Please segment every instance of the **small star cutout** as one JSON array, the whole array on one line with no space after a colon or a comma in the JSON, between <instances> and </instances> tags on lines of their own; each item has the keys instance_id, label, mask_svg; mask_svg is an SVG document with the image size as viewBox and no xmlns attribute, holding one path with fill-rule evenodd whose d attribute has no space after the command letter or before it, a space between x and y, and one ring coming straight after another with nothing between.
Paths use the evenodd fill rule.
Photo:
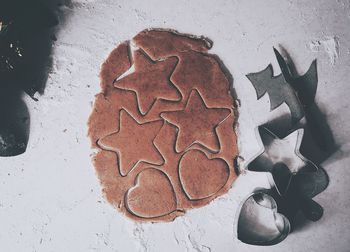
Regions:
<instances>
[{"instance_id":1,"label":"small star cutout","mask_svg":"<svg viewBox=\"0 0 350 252\"><path fill-rule=\"evenodd\" d=\"M171 101L181 101L181 94L171 82L170 77L178 61L176 57L171 57L163 61L159 61L155 62L148 58L141 50L137 50L134 55L134 60L135 72L132 73L120 79L115 83L115 87L122 89L134 91L137 96L138 105L140 112L144 115L149 111L157 99L161 99Z\"/></svg>"},{"instance_id":2,"label":"small star cutout","mask_svg":"<svg viewBox=\"0 0 350 252\"><path fill-rule=\"evenodd\" d=\"M118 132L105 136L98 141L98 145L103 149L113 151L118 154L119 170L122 176L126 176L139 162L144 162L156 165L162 165L164 161L161 155L156 147L153 143L153 141L163 124L161 120L140 124L129 114L124 110L120 110L120 129Z\"/></svg>"},{"instance_id":3,"label":"small star cutout","mask_svg":"<svg viewBox=\"0 0 350 252\"><path fill-rule=\"evenodd\" d=\"M178 111L164 112L160 116L170 123L178 127L179 130L175 146L177 152L181 152L183 151L194 143L199 143L214 151L219 151L220 146L216 132L216 128L230 113L230 109L216 108L208 108L197 91L193 90L190 95L185 108L183 111Z\"/></svg>"}]
</instances>

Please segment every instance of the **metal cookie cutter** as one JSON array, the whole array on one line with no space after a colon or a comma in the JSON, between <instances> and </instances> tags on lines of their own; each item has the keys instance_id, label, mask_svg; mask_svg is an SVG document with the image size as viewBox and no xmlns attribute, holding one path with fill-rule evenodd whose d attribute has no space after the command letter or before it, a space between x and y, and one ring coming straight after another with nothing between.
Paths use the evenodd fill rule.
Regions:
<instances>
[{"instance_id":1,"label":"metal cookie cutter","mask_svg":"<svg viewBox=\"0 0 350 252\"><path fill-rule=\"evenodd\" d=\"M303 137L304 129L298 129L282 139L279 138L267 128L261 126L256 129L257 138L260 140L260 151L247 163L246 168L251 171L263 172L267 172L272 189L257 189L244 200L238 212L237 225L237 235L238 239L245 243L253 245L274 245L284 240L293 229L293 219L299 211L303 212L306 218L315 221L322 217L323 211L322 207L311 199L316 195L324 190L328 184L328 178L323 170L318 168L314 163L303 156L299 150Z\"/></svg>"},{"instance_id":2,"label":"metal cookie cutter","mask_svg":"<svg viewBox=\"0 0 350 252\"><path fill-rule=\"evenodd\" d=\"M251 73L246 75L255 88L258 100L267 93L269 95L270 103L270 111L274 110L282 104L286 103L290 110L292 123L294 124L300 121L305 115L304 108L313 103L317 88L317 84L318 82L316 60L313 61L308 70L304 75L294 77L291 69L278 51L274 47L273 49L282 72L279 76L274 76L272 66L270 63L267 68L257 73Z\"/></svg>"},{"instance_id":3,"label":"metal cookie cutter","mask_svg":"<svg viewBox=\"0 0 350 252\"><path fill-rule=\"evenodd\" d=\"M293 220L299 211L303 212L306 218L315 221L322 217L323 208L311 198L323 191L328 186L328 177L323 169L319 167L300 153L300 148L303 141L304 129L310 116L310 107L315 106L314 101L318 82L316 60L314 60L305 74L301 76L296 75L292 70L292 62L287 62L274 47L275 54L282 73L274 77L271 64L261 72L248 74L247 77L253 85L259 99L267 93L270 100L270 111L277 111L268 115L268 122L264 125L256 128L256 135L260 145L260 150L247 164L244 168L251 171L266 172L272 189L256 190L243 202L238 216L237 235L240 240L248 244L261 245L272 245L284 240L293 228ZM281 109L284 102L290 110L286 112ZM269 215L274 218L265 217ZM272 114L276 117L271 118Z\"/></svg>"},{"instance_id":4,"label":"metal cookie cutter","mask_svg":"<svg viewBox=\"0 0 350 252\"><path fill-rule=\"evenodd\" d=\"M271 185L276 187L277 190L280 195L284 195L290 183L291 177L303 169L301 168L308 167L308 171L317 171L318 167L312 162L301 155L299 150L301 145L304 129L298 129L282 139L279 138L267 128L261 126L256 128L256 136L260 143L260 150L247 164L246 168L251 171L257 171L270 172L272 175L272 180L270 179ZM288 171L282 168L281 163L283 163L288 169ZM283 181L276 181L275 178L279 179Z\"/></svg>"},{"instance_id":5,"label":"metal cookie cutter","mask_svg":"<svg viewBox=\"0 0 350 252\"><path fill-rule=\"evenodd\" d=\"M295 175L286 194L282 196L278 193L275 187L268 189L257 189L244 200L239 209L235 226L238 239L245 243L253 245L274 245L284 240L293 229L293 223L289 221L295 216L296 212L303 208L303 212L307 214L309 219L316 219L320 217L319 212L322 216L322 210L317 203L310 199L325 189L309 185L318 185L318 183L310 183L310 181L317 182L320 178L323 179L322 173L315 173L309 173L309 176L304 176ZM306 181L307 183L302 183Z\"/></svg>"},{"instance_id":6,"label":"metal cookie cutter","mask_svg":"<svg viewBox=\"0 0 350 252\"><path fill-rule=\"evenodd\" d=\"M238 239L245 243L253 245L273 245L278 243L285 239L288 235L290 233L291 227L289 220L283 214L279 213L279 208L273 196L273 191L265 189L258 189L245 199L240 207L236 225L237 227L237 235Z\"/></svg>"},{"instance_id":7,"label":"metal cookie cutter","mask_svg":"<svg viewBox=\"0 0 350 252\"><path fill-rule=\"evenodd\" d=\"M261 72L247 75L257 92L258 99L267 92L270 99L271 110L275 109L283 103L287 104L291 113L280 117L281 119L268 122L265 126L261 126L256 129L256 133L257 137L260 141L261 151L247 164L247 170L270 172L269 180L271 185L275 187L280 196L284 197L299 194L291 198L304 199L305 202L298 204L309 219L316 220L322 216L323 210L317 203L311 202L311 198L326 188L328 184L328 178L324 170L319 168L315 163L306 158L300 152L300 148L303 140L304 130L297 127L307 127L308 109L314 102L318 82L316 60L314 60L305 74L301 76L297 76L293 70L293 64L288 56L286 61L277 50L273 48L275 54L282 73L274 78L271 65ZM306 202L308 197L310 202ZM309 205L309 209L304 207ZM288 191L289 187L293 189Z\"/></svg>"},{"instance_id":8,"label":"metal cookie cutter","mask_svg":"<svg viewBox=\"0 0 350 252\"><path fill-rule=\"evenodd\" d=\"M323 211L322 207L312 200L313 197L324 190L328 184L328 178L323 170L311 161L302 155L299 150L302 142L304 130L298 129L282 139L279 138L267 128L261 126L256 129L257 137L260 141L261 150L248 162L246 168L251 171L269 172L268 178L271 185L277 192L283 205L282 210L288 218L293 218L297 211L300 209L308 219L315 221L322 217Z\"/></svg>"}]
</instances>

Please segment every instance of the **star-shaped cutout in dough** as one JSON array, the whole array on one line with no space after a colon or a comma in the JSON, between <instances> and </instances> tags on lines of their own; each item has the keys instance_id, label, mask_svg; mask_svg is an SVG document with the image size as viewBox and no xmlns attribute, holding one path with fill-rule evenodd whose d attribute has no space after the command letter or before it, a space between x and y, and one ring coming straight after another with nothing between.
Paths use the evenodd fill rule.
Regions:
<instances>
[{"instance_id":1,"label":"star-shaped cutout in dough","mask_svg":"<svg viewBox=\"0 0 350 252\"><path fill-rule=\"evenodd\" d=\"M284 138L280 139L273 133L265 127L257 127L257 134L260 136L262 149L247 165L248 170L255 171L271 172L273 181L271 181L276 187L277 191L282 195L287 192L289 186L293 177L301 172L314 172L318 170L318 168L314 163L303 156L300 152L300 148L304 132L303 128L294 131Z\"/></svg>"},{"instance_id":2,"label":"star-shaped cutout in dough","mask_svg":"<svg viewBox=\"0 0 350 252\"><path fill-rule=\"evenodd\" d=\"M125 177L139 162L144 162L156 165L162 165L164 161L160 153L154 144L153 141L163 124L162 120L140 124L129 114L124 110L120 110L120 128L118 132L105 136L98 141L98 145L103 149L113 151L118 154L118 163L120 174Z\"/></svg>"},{"instance_id":3,"label":"star-shaped cutout in dough","mask_svg":"<svg viewBox=\"0 0 350 252\"><path fill-rule=\"evenodd\" d=\"M165 112L160 115L170 123L178 127L179 130L175 146L177 152L181 152L193 144L198 143L214 151L219 151L220 146L216 132L216 128L230 113L230 109L218 108L208 108L197 91L193 90L190 95L184 110L178 111Z\"/></svg>"},{"instance_id":4,"label":"star-shaped cutout in dough","mask_svg":"<svg viewBox=\"0 0 350 252\"><path fill-rule=\"evenodd\" d=\"M140 49L134 52L134 63L135 71L132 73L116 81L115 87L122 89L134 91L137 96L138 105L140 112L144 115L149 111L157 99L161 99L171 101L180 101L182 97L180 93L170 80L170 77L178 61L176 57L171 57L161 61L153 61L144 54Z\"/></svg>"}]
</instances>

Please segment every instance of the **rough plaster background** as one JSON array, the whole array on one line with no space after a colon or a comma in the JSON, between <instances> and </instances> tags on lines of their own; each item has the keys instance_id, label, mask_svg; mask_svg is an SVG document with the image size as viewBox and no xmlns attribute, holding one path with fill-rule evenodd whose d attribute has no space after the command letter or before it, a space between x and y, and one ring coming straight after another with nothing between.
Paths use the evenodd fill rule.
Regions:
<instances>
[{"instance_id":1,"label":"rough plaster background","mask_svg":"<svg viewBox=\"0 0 350 252\"><path fill-rule=\"evenodd\" d=\"M350 141L349 83L350 71L350 4L349 0L291 1L270 0L230 1L175 1L155 0L147 1L125 0L74 0L67 6L62 6L62 12L67 18L63 21L53 52L53 66L44 95L40 96L38 102L24 97L30 109L31 128L29 145L26 154L11 158L0 158L0 251L6 251L309 251L350 251L350 199L349 195L350 183L349 163ZM275 68L279 69L272 50L273 45L282 45L290 54L300 72L305 71L314 58L318 58L319 83L317 94L317 104L326 115L340 150L322 164L330 178L330 184L326 191L315 198L325 209L324 217L316 223L309 223L302 229L293 233L283 242L273 247L256 247L243 244L235 238L234 221L238 204L256 187L269 186L265 174L248 173L241 175L227 195L219 198L207 207L191 211L171 223L153 224L137 224L127 219L105 202L90 160L90 144L86 134L86 124L95 95L99 90L99 67L110 51L120 42L131 38L140 31L152 27L176 28L181 32L207 36L215 42L212 52L218 54L234 77L234 84L241 102L239 122L240 152L246 160L259 149L253 133L254 127L264 120L262 116L270 110L267 96L256 102L255 91L244 74L263 70L271 61Z\"/></svg>"}]
</instances>

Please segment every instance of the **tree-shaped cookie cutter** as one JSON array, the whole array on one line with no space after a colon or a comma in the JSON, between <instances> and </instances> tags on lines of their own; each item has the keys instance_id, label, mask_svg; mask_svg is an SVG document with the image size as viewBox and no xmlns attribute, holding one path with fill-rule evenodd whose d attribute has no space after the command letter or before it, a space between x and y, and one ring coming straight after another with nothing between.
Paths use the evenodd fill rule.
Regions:
<instances>
[{"instance_id":1,"label":"tree-shaped cookie cutter","mask_svg":"<svg viewBox=\"0 0 350 252\"><path fill-rule=\"evenodd\" d=\"M281 70L281 74L277 76L273 76L273 69L270 63L267 68L259 72L247 74L247 77L255 88L258 100L267 93L269 95L270 103L270 109L271 111L277 108L284 103L289 107L291 115L291 120L293 124L297 123L305 116L305 112L304 108L312 103L313 103L316 92L318 79L317 72L316 60L313 61L305 74L301 76L294 77L290 68L279 52L274 48L273 48L279 65ZM309 85L304 85L306 81Z\"/></svg>"}]
</instances>

